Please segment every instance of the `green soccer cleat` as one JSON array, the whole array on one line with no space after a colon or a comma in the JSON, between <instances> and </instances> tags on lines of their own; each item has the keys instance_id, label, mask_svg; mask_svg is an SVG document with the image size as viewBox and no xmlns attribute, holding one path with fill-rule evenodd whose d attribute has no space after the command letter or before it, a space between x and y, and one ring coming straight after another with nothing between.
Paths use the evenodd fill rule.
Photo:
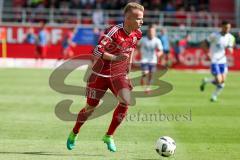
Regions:
<instances>
[{"instance_id":1,"label":"green soccer cleat","mask_svg":"<svg viewBox=\"0 0 240 160\"><path fill-rule=\"evenodd\" d=\"M116 152L116 148L113 137L108 135L104 135L103 139L102 137L103 142L107 144L107 146L108 150L112 152Z\"/></svg>"},{"instance_id":2,"label":"green soccer cleat","mask_svg":"<svg viewBox=\"0 0 240 160\"><path fill-rule=\"evenodd\" d=\"M73 131L71 131L67 140L67 148L68 150L72 150L75 146L77 138L78 135L73 133Z\"/></svg>"},{"instance_id":3,"label":"green soccer cleat","mask_svg":"<svg viewBox=\"0 0 240 160\"><path fill-rule=\"evenodd\" d=\"M202 93L205 89L206 82L205 79L203 79L201 84L200 87L200 91L202 91Z\"/></svg>"}]
</instances>

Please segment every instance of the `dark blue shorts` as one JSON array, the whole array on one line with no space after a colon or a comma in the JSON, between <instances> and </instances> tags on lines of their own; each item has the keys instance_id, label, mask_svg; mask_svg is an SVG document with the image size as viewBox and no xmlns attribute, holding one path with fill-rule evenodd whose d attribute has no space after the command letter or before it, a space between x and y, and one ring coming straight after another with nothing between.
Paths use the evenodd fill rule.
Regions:
<instances>
[{"instance_id":1,"label":"dark blue shorts","mask_svg":"<svg viewBox=\"0 0 240 160\"><path fill-rule=\"evenodd\" d=\"M144 71L154 72L156 69L156 64L154 63L142 63L141 65L141 69Z\"/></svg>"},{"instance_id":2,"label":"dark blue shorts","mask_svg":"<svg viewBox=\"0 0 240 160\"><path fill-rule=\"evenodd\" d=\"M227 64L211 64L211 72L213 75L226 74L228 72L228 68Z\"/></svg>"}]
</instances>

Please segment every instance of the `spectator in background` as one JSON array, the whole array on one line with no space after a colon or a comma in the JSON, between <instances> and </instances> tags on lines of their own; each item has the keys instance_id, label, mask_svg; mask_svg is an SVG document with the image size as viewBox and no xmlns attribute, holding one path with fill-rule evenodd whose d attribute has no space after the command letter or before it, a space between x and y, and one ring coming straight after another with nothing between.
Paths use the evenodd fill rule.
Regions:
<instances>
[{"instance_id":1,"label":"spectator in background","mask_svg":"<svg viewBox=\"0 0 240 160\"><path fill-rule=\"evenodd\" d=\"M185 51L188 46L188 43L190 39L190 36L187 32L186 36L178 41L177 42L177 46L175 46L175 53L176 63L179 64L182 62L181 56Z\"/></svg>"},{"instance_id":2,"label":"spectator in background","mask_svg":"<svg viewBox=\"0 0 240 160\"><path fill-rule=\"evenodd\" d=\"M37 37L35 33L35 31L33 27L30 27L27 31L26 37L24 38L24 42L26 42L26 43L35 45L36 43Z\"/></svg>"},{"instance_id":3,"label":"spectator in background","mask_svg":"<svg viewBox=\"0 0 240 160\"><path fill-rule=\"evenodd\" d=\"M40 30L37 36L36 51L36 59L37 61L40 57L40 59L44 59L46 56L47 52L47 48L49 41L49 34L47 30L44 22L41 22L40 26Z\"/></svg>"},{"instance_id":4,"label":"spectator in background","mask_svg":"<svg viewBox=\"0 0 240 160\"><path fill-rule=\"evenodd\" d=\"M161 1L159 0L152 0L151 3L150 7L151 6L149 9L151 10L152 14L152 15L148 17L151 18L151 23L150 24L153 22L158 22L159 20L159 12L161 9ZM145 23L145 25L149 24L150 23Z\"/></svg>"},{"instance_id":5,"label":"spectator in background","mask_svg":"<svg viewBox=\"0 0 240 160\"><path fill-rule=\"evenodd\" d=\"M236 47L239 48L240 48L240 31L238 31L238 32L235 39L237 40L235 40L236 44Z\"/></svg>"},{"instance_id":6,"label":"spectator in background","mask_svg":"<svg viewBox=\"0 0 240 160\"><path fill-rule=\"evenodd\" d=\"M95 0L81 0L81 5L83 8L81 9L93 9L94 8Z\"/></svg>"},{"instance_id":7,"label":"spectator in background","mask_svg":"<svg viewBox=\"0 0 240 160\"><path fill-rule=\"evenodd\" d=\"M197 17L198 19L197 15L196 8L194 5L190 5L188 9L188 12L189 10L190 14L188 14L189 18L191 18L191 24L189 25L193 26L197 26L197 21L198 21Z\"/></svg>"},{"instance_id":8,"label":"spectator in background","mask_svg":"<svg viewBox=\"0 0 240 160\"><path fill-rule=\"evenodd\" d=\"M185 9L183 5L180 5L178 8L178 9L175 14L176 21L176 25L179 26L185 26L186 25L187 13L186 14Z\"/></svg>"},{"instance_id":9,"label":"spectator in background","mask_svg":"<svg viewBox=\"0 0 240 160\"><path fill-rule=\"evenodd\" d=\"M180 61L179 58L180 51L179 46L179 40L176 40L173 44L174 54L175 58L174 65L177 64L179 64Z\"/></svg>"},{"instance_id":10,"label":"spectator in background","mask_svg":"<svg viewBox=\"0 0 240 160\"><path fill-rule=\"evenodd\" d=\"M189 12L196 13L196 7L194 5L190 5L188 9Z\"/></svg>"},{"instance_id":11,"label":"spectator in background","mask_svg":"<svg viewBox=\"0 0 240 160\"><path fill-rule=\"evenodd\" d=\"M150 7L149 0L142 0L142 2L141 2L144 7L144 8L149 9Z\"/></svg>"},{"instance_id":12,"label":"spectator in background","mask_svg":"<svg viewBox=\"0 0 240 160\"><path fill-rule=\"evenodd\" d=\"M158 12L161 8L161 1L159 0L152 0L151 4L149 8L149 10L153 11L157 10Z\"/></svg>"},{"instance_id":13,"label":"spectator in background","mask_svg":"<svg viewBox=\"0 0 240 160\"><path fill-rule=\"evenodd\" d=\"M41 1L35 1L39 3L34 4L34 8L36 9L33 9L34 16L32 17L34 18L33 21L38 22L42 22L42 21L46 22L48 21L48 17L47 19L45 10L46 9L44 1L43 0Z\"/></svg>"},{"instance_id":14,"label":"spectator in background","mask_svg":"<svg viewBox=\"0 0 240 160\"><path fill-rule=\"evenodd\" d=\"M127 1L128 0L117 0L117 5L116 6L117 8L115 9L120 9L124 7L126 5Z\"/></svg>"},{"instance_id":15,"label":"spectator in background","mask_svg":"<svg viewBox=\"0 0 240 160\"><path fill-rule=\"evenodd\" d=\"M107 4L102 0L96 0L94 7L96 9L105 9L108 4Z\"/></svg>"},{"instance_id":16,"label":"spectator in background","mask_svg":"<svg viewBox=\"0 0 240 160\"><path fill-rule=\"evenodd\" d=\"M71 0L70 4L70 8L73 9L81 9L82 8L81 4L81 0Z\"/></svg>"},{"instance_id":17,"label":"spectator in background","mask_svg":"<svg viewBox=\"0 0 240 160\"><path fill-rule=\"evenodd\" d=\"M164 21L164 25L168 26L171 25L169 26L175 25L175 21L170 21L174 18L175 20L174 13L172 13L176 11L176 9L174 1L170 0L171 1L167 1L164 6L163 8L164 9L162 10L166 12L165 18L170 20Z\"/></svg>"},{"instance_id":18,"label":"spectator in background","mask_svg":"<svg viewBox=\"0 0 240 160\"><path fill-rule=\"evenodd\" d=\"M113 10L117 9L117 6L118 0L106 0L105 4L104 2L105 6L104 4L104 9L113 9Z\"/></svg>"},{"instance_id":19,"label":"spectator in background","mask_svg":"<svg viewBox=\"0 0 240 160\"><path fill-rule=\"evenodd\" d=\"M97 8L97 9L93 11L92 16L93 23L95 26L99 26L105 23L103 22L105 21L104 18L104 14L102 9L101 8Z\"/></svg>"},{"instance_id":20,"label":"spectator in background","mask_svg":"<svg viewBox=\"0 0 240 160\"><path fill-rule=\"evenodd\" d=\"M94 27L93 29L94 41L94 45L95 47L98 43L100 37L104 35L103 31L101 31L98 27Z\"/></svg>"},{"instance_id":21,"label":"spectator in background","mask_svg":"<svg viewBox=\"0 0 240 160\"><path fill-rule=\"evenodd\" d=\"M35 31L33 27L29 27L27 31L26 35L24 39L24 42L28 44L32 45L33 49L33 54L37 53L36 52L36 48L37 36L35 33Z\"/></svg>"},{"instance_id":22,"label":"spectator in background","mask_svg":"<svg viewBox=\"0 0 240 160\"><path fill-rule=\"evenodd\" d=\"M44 2L44 0L29 0L28 2L29 6L31 6L33 8L39 7L38 6L43 4Z\"/></svg>"},{"instance_id":23,"label":"spectator in background","mask_svg":"<svg viewBox=\"0 0 240 160\"><path fill-rule=\"evenodd\" d=\"M183 5L184 4L184 0L173 0L175 1L175 5L178 6Z\"/></svg>"},{"instance_id":24,"label":"spectator in background","mask_svg":"<svg viewBox=\"0 0 240 160\"><path fill-rule=\"evenodd\" d=\"M72 29L69 29L67 33L64 35L62 43L62 47L63 59L65 59L72 58L74 55L73 47L77 46L76 45L74 41L73 40L74 36L74 32L75 28L70 28Z\"/></svg>"},{"instance_id":25,"label":"spectator in background","mask_svg":"<svg viewBox=\"0 0 240 160\"><path fill-rule=\"evenodd\" d=\"M73 18L74 14L75 13L71 12L70 7L69 9L70 3L66 1L62 1L60 4L60 12L59 17L61 18L57 19L62 23L69 23L74 22L75 18Z\"/></svg>"},{"instance_id":26,"label":"spectator in background","mask_svg":"<svg viewBox=\"0 0 240 160\"><path fill-rule=\"evenodd\" d=\"M27 0L13 0L13 7L22 7L26 5Z\"/></svg>"},{"instance_id":27,"label":"spectator in background","mask_svg":"<svg viewBox=\"0 0 240 160\"><path fill-rule=\"evenodd\" d=\"M48 12L44 12L44 9L48 8L52 9L56 9L54 16L54 22L67 23L78 23L76 16L72 9L87 9L81 12L81 19L83 24L93 24L92 17L93 11L89 9L95 9L118 10L122 8L128 2L139 2L143 4L147 10L146 11L156 11L156 14L154 13L145 18L150 19L146 24L158 21L159 17L159 11L167 11L164 16L164 25L170 25L174 26L179 25L186 25L186 11L194 12L189 15L191 18L192 26L199 26L204 27L209 26L212 16L208 14L208 8L209 0L13 0L14 11L15 13L15 17L11 19L11 21L22 22L22 7L29 7L36 8L32 11L27 13L27 22L38 22L43 21L48 22L49 18ZM108 14L110 22L106 22L109 24L113 24L117 23L122 20L119 15L119 18L111 18L117 15L113 13ZM67 15L64 17L72 17L74 18L68 19L60 16L63 15ZM176 11L176 17L174 16ZM59 16L61 18L55 18ZM57 10L60 9L60 11Z\"/></svg>"},{"instance_id":28,"label":"spectator in background","mask_svg":"<svg viewBox=\"0 0 240 160\"><path fill-rule=\"evenodd\" d=\"M207 8L205 6L201 6L199 11L198 14L198 18L197 16L198 21L197 26L202 27L208 27L208 22L210 21L209 18L210 18L208 12Z\"/></svg>"},{"instance_id":29,"label":"spectator in background","mask_svg":"<svg viewBox=\"0 0 240 160\"><path fill-rule=\"evenodd\" d=\"M48 0L47 3L46 7L50 9L53 9L58 8L57 4L57 0Z\"/></svg>"},{"instance_id":30,"label":"spectator in background","mask_svg":"<svg viewBox=\"0 0 240 160\"><path fill-rule=\"evenodd\" d=\"M163 55L161 57L162 64L166 66L170 66L171 65L170 56L170 46L169 39L167 34L167 30L166 28L162 28L160 31L160 35L159 37L162 43L163 49Z\"/></svg>"},{"instance_id":31,"label":"spectator in background","mask_svg":"<svg viewBox=\"0 0 240 160\"><path fill-rule=\"evenodd\" d=\"M75 33L74 35L75 28L70 28L69 30L65 32L61 41L61 54L60 56L57 60L55 64L55 66L59 66L58 65L61 60L66 60L72 58L74 55L74 48L76 45L77 44L73 41L74 39L74 37Z\"/></svg>"},{"instance_id":32,"label":"spectator in background","mask_svg":"<svg viewBox=\"0 0 240 160\"><path fill-rule=\"evenodd\" d=\"M175 12L176 10L176 8L173 1L171 0L170 1L169 0L164 8L164 11L169 12Z\"/></svg>"}]
</instances>

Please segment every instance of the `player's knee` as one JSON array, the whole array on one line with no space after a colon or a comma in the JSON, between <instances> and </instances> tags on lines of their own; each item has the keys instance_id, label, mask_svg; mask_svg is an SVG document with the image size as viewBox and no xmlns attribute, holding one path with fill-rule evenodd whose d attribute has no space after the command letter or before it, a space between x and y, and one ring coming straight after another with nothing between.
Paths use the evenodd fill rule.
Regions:
<instances>
[{"instance_id":1,"label":"player's knee","mask_svg":"<svg viewBox=\"0 0 240 160\"><path fill-rule=\"evenodd\" d=\"M122 97L122 99L120 101L121 104L129 105L131 102L131 100L130 96L126 96Z\"/></svg>"},{"instance_id":2,"label":"player's knee","mask_svg":"<svg viewBox=\"0 0 240 160\"><path fill-rule=\"evenodd\" d=\"M121 102L118 104L122 107L128 108L128 105L130 105L122 102Z\"/></svg>"},{"instance_id":3,"label":"player's knee","mask_svg":"<svg viewBox=\"0 0 240 160\"><path fill-rule=\"evenodd\" d=\"M222 80L223 81L221 78L217 78L216 81L217 85L222 84Z\"/></svg>"},{"instance_id":4,"label":"player's knee","mask_svg":"<svg viewBox=\"0 0 240 160\"><path fill-rule=\"evenodd\" d=\"M130 97L122 97L119 102L120 104L129 105L131 102Z\"/></svg>"},{"instance_id":5,"label":"player's knee","mask_svg":"<svg viewBox=\"0 0 240 160\"><path fill-rule=\"evenodd\" d=\"M120 90L119 89L118 96L119 97L117 97L119 101L119 103L123 103L129 105L131 102L131 94L129 89L128 88L124 88Z\"/></svg>"},{"instance_id":6,"label":"player's knee","mask_svg":"<svg viewBox=\"0 0 240 160\"><path fill-rule=\"evenodd\" d=\"M218 84L219 84L223 83L224 79L222 77L218 77L217 80Z\"/></svg>"}]
</instances>

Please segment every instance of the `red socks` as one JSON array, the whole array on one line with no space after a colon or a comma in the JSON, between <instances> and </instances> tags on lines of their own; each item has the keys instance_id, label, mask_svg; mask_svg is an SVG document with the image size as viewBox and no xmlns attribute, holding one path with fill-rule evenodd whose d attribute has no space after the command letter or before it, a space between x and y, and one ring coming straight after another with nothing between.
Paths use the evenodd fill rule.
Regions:
<instances>
[{"instance_id":1,"label":"red socks","mask_svg":"<svg viewBox=\"0 0 240 160\"><path fill-rule=\"evenodd\" d=\"M107 135L113 135L116 129L121 123L124 118L125 118L128 108L125 104L119 103L114 112L113 115L111 123L107 132Z\"/></svg>"},{"instance_id":2,"label":"red socks","mask_svg":"<svg viewBox=\"0 0 240 160\"><path fill-rule=\"evenodd\" d=\"M77 119L77 120L73 129L73 133L76 134L78 134L81 126L82 126L94 110L93 109L86 112L85 108L83 108L79 113Z\"/></svg>"},{"instance_id":3,"label":"red socks","mask_svg":"<svg viewBox=\"0 0 240 160\"><path fill-rule=\"evenodd\" d=\"M113 114L113 117L111 123L107 132L107 135L113 135L116 129L121 123L124 118L125 118L128 108L125 104L119 103L115 110ZM78 134L81 127L85 122L91 114L94 111L92 110L86 112L85 108L83 108L79 113L77 119L77 120L73 129L73 133L76 134Z\"/></svg>"}]
</instances>

